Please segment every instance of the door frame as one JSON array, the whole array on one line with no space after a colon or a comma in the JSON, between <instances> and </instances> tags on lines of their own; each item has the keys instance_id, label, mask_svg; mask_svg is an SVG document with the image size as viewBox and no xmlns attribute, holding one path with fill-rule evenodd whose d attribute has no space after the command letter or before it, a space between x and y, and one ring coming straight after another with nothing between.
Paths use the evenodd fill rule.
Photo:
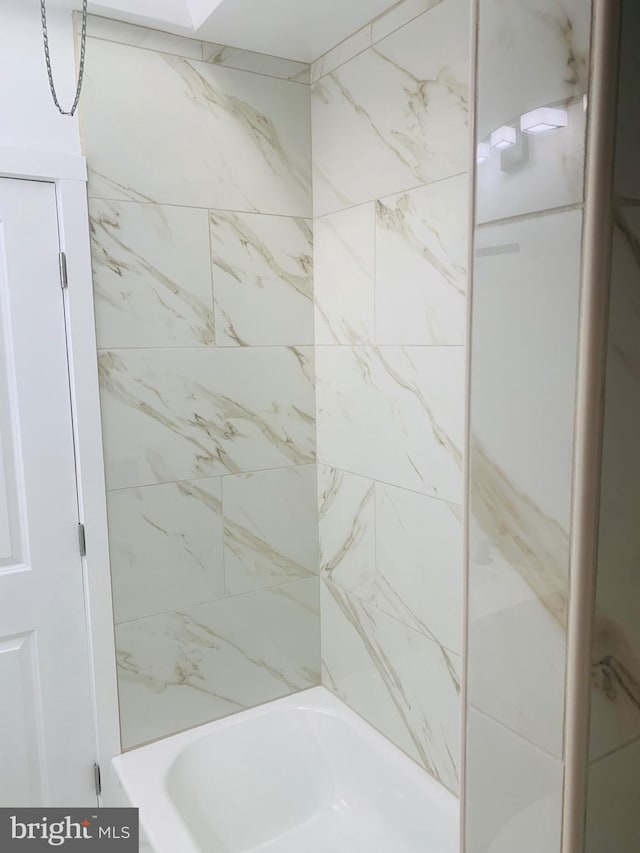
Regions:
<instances>
[{"instance_id":1,"label":"door frame","mask_svg":"<svg viewBox=\"0 0 640 853\"><path fill-rule=\"evenodd\" d=\"M121 805L120 787L111 764L112 757L121 753L111 579L109 557L105 484L98 375L87 194L87 176L86 161L82 155L0 148L0 178L18 178L48 182L55 186L60 248L66 255L69 286L63 291L77 476L79 519L85 526L87 547L82 562L96 741L96 754L101 770L102 793L98 799L101 806Z\"/></svg>"}]
</instances>

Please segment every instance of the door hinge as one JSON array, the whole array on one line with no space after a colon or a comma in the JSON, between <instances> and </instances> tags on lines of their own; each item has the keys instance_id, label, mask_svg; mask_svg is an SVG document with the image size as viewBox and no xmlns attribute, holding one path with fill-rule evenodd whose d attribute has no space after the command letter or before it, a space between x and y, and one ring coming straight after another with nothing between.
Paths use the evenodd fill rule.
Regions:
<instances>
[{"instance_id":1,"label":"door hinge","mask_svg":"<svg viewBox=\"0 0 640 853\"><path fill-rule=\"evenodd\" d=\"M98 763L94 763L93 768L94 773L94 777L95 791L97 796L101 796L101 777L100 766Z\"/></svg>"},{"instance_id":2,"label":"door hinge","mask_svg":"<svg viewBox=\"0 0 640 853\"><path fill-rule=\"evenodd\" d=\"M59 252L59 260L60 280L62 289L67 288L68 284L67 264L66 255L64 252Z\"/></svg>"},{"instance_id":3,"label":"door hinge","mask_svg":"<svg viewBox=\"0 0 640 853\"><path fill-rule=\"evenodd\" d=\"M85 526L81 522L78 526L78 534L80 555L84 557L86 554L86 539Z\"/></svg>"}]
</instances>

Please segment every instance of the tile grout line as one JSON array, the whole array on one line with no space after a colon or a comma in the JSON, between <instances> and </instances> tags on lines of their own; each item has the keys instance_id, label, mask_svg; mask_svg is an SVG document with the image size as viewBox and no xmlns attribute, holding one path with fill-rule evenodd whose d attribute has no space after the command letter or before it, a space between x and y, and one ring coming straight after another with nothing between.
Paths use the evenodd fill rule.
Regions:
<instances>
[{"instance_id":1,"label":"tile grout line","mask_svg":"<svg viewBox=\"0 0 640 853\"><path fill-rule=\"evenodd\" d=\"M338 582L320 576L320 581L339 590L343 595L356 599L359 604L364 607L373 609L383 617L388 619L399 625L410 633L422 639L436 648L441 649L445 649L447 653L461 661L461 652L452 650L445 644L431 638L421 631L407 624L397 616L384 610L374 602L364 599L356 592L347 588Z\"/></svg>"},{"instance_id":2,"label":"tile grout line","mask_svg":"<svg viewBox=\"0 0 640 853\"><path fill-rule=\"evenodd\" d=\"M589 768L631 747L632 747L640 742L640 734L636 734L633 738L595 758L589 762Z\"/></svg>"},{"instance_id":3,"label":"tile grout line","mask_svg":"<svg viewBox=\"0 0 640 853\"><path fill-rule=\"evenodd\" d=\"M289 579L280 583L244 591L240 593L231 595L227 595L202 601L141 616L134 617L130 619L123 620L113 623L116 627L168 615L177 614L189 616L186 611L191 609L222 602L233 601L260 593L266 593L286 587L304 583L308 583L319 580L319 575L313 575L310 577L306 577ZM300 602L294 602L297 606Z\"/></svg>"},{"instance_id":4,"label":"tile grout line","mask_svg":"<svg viewBox=\"0 0 640 853\"><path fill-rule=\"evenodd\" d=\"M288 214L219 207L218 208L207 205L181 204L173 202L166 202L150 199L121 198L101 195L94 195L89 191L88 196L89 201L115 203L146 205L151 205L159 207L167 207L198 211L205 211L209 213L230 214L248 216L273 217L291 219L297 219L309 222L313 221L313 214Z\"/></svg>"},{"instance_id":5,"label":"tile grout line","mask_svg":"<svg viewBox=\"0 0 640 853\"><path fill-rule=\"evenodd\" d=\"M513 735L521 741L534 749L539 753L552 760L564 768L564 761L563 757L559 757L548 751L528 738L509 726L485 712L476 707L472 702L468 702L468 708L481 717Z\"/></svg>"},{"instance_id":6,"label":"tile grout line","mask_svg":"<svg viewBox=\"0 0 640 853\"><path fill-rule=\"evenodd\" d=\"M315 217L317 219L322 219L372 204L379 202L384 202L397 197L407 194L451 180L465 176L469 174L469 169L440 177L429 181L424 181L401 190L369 198L351 205L330 210Z\"/></svg>"},{"instance_id":7,"label":"tile grout line","mask_svg":"<svg viewBox=\"0 0 640 853\"><path fill-rule=\"evenodd\" d=\"M370 21L368 24L360 28L335 45L311 63L311 66L325 59L327 55L341 46L367 28L370 27L370 44L366 47L350 56L329 70L324 72L315 80L311 76L311 87L325 78L346 65L353 60L370 50L382 42L387 38L393 36L405 27L413 23L422 16L427 14L434 8L441 4L445 0L439 0L431 6L408 19L398 26L376 39L373 36L373 31L374 25L392 12L403 5L404 0L400 2Z\"/></svg>"},{"instance_id":8,"label":"tile grout line","mask_svg":"<svg viewBox=\"0 0 640 853\"><path fill-rule=\"evenodd\" d=\"M464 343L446 344L430 344L384 343L380 344L366 343L353 344L348 343L313 344L309 343L297 343L293 344L262 344L238 345L234 344L157 346L118 346L100 345L97 349L97 353L114 352L127 352L148 351L152 352L195 351L209 352L216 351L234 351L243 352L268 349L280 351L285 350L315 350L316 348L345 350L416 349L422 350L427 349L464 349Z\"/></svg>"},{"instance_id":9,"label":"tile grout line","mask_svg":"<svg viewBox=\"0 0 640 853\"><path fill-rule=\"evenodd\" d=\"M160 56L173 56L191 62L201 62L210 67L216 67L264 77L303 86L310 87L311 83L289 77L283 77L275 74L231 64L215 63L204 59L204 46L209 45L251 53L241 48L234 48L229 45L219 45L215 43L200 40L201 57L193 56L144 45L88 33L87 38L99 41L145 51ZM262 57L285 63L297 63L302 66L300 73L307 67L310 74L310 65L293 60L257 52L252 52ZM189 38L159 30L151 30L147 27L141 26L143 30L179 38ZM194 43L200 41L193 38Z\"/></svg>"},{"instance_id":10,"label":"tile grout line","mask_svg":"<svg viewBox=\"0 0 640 853\"><path fill-rule=\"evenodd\" d=\"M536 210L501 218L479 222L477 223L476 230L482 233L483 230L498 226L512 224L516 224L520 222L547 217L559 214L584 209L584 202L581 201L552 208L548 208Z\"/></svg>"},{"instance_id":11,"label":"tile grout line","mask_svg":"<svg viewBox=\"0 0 640 853\"><path fill-rule=\"evenodd\" d=\"M384 480L355 472L345 468L318 460L315 464L322 465L328 468L348 474L355 477L377 483L384 486L409 492L416 495L438 501L461 510L462 502L433 495L422 492L403 486L388 482Z\"/></svg>"},{"instance_id":12,"label":"tile grout line","mask_svg":"<svg viewBox=\"0 0 640 853\"><path fill-rule=\"evenodd\" d=\"M301 468L307 468L316 465L316 462L312 461L298 464L272 467L239 472L229 472L221 474L211 474L199 477L183 477L172 480L146 483L105 489L107 494L113 494L119 492L140 489L153 488L157 486L163 486L178 485L182 483L195 483L210 479L222 479L233 477L248 477L274 471L297 470Z\"/></svg>"}]
</instances>

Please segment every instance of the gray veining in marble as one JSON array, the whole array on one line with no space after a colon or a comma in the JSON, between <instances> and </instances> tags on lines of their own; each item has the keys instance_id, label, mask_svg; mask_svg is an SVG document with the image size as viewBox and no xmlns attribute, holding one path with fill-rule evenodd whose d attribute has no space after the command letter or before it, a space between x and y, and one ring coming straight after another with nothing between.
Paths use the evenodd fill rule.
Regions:
<instances>
[{"instance_id":1,"label":"gray veining in marble","mask_svg":"<svg viewBox=\"0 0 640 853\"><path fill-rule=\"evenodd\" d=\"M81 117L85 152L89 165L89 194L93 197L155 201L166 204L300 216L311 215L310 180L310 140L308 90L298 83L244 72L201 61L92 38ZM115 125L119 129L117 145L104 145Z\"/></svg>"},{"instance_id":2,"label":"gray veining in marble","mask_svg":"<svg viewBox=\"0 0 640 853\"><path fill-rule=\"evenodd\" d=\"M366 600L372 600L375 594L376 547L375 536L375 484L371 480L319 464L318 477L318 515L320 546L320 570L323 577Z\"/></svg>"},{"instance_id":3,"label":"gray veining in marble","mask_svg":"<svg viewBox=\"0 0 640 853\"><path fill-rule=\"evenodd\" d=\"M424 767L435 778L457 793L459 768L459 717L460 661L458 656L439 647L425 637L332 584L322 583L323 636L322 641L323 680L345 701Z\"/></svg>"},{"instance_id":4,"label":"gray veining in marble","mask_svg":"<svg viewBox=\"0 0 640 853\"><path fill-rule=\"evenodd\" d=\"M211 211L209 217L215 305L216 340L219 346L232 345L312 345L314 320L313 291L313 245L311 223L305 219Z\"/></svg>"},{"instance_id":5,"label":"gray veining in marble","mask_svg":"<svg viewBox=\"0 0 640 853\"><path fill-rule=\"evenodd\" d=\"M234 595L255 589L273 586L318 574L318 532L315 465L306 465L225 477L223 487L225 559L225 590L228 595Z\"/></svg>"},{"instance_id":6,"label":"gray veining in marble","mask_svg":"<svg viewBox=\"0 0 640 853\"><path fill-rule=\"evenodd\" d=\"M319 680L319 645L318 580L314 578L269 589L261 590L119 625L116 634L123 740L126 747L224 716L234 712L317 684Z\"/></svg>"},{"instance_id":7,"label":"gray veining in marble","mask_svg":"<svg viewBox=\"0 0 640 853\"><path fill-rule=\"evenodd\" d=\"M468 167L468 39L464 31L469 24L469 10L465 0L445 0L312 85L312 109L314 128L314 209L318 215L415 187L420 184L464 172Z\"/></svg>"},{"instance_id":8,"label":"gray veining in marble","mask_svg":"<svg viewBox=\"0 0 640 853\"><path fill-rule=\"evenodd\" d=\"M90 216L94 291L97 304L96 312L98 347L140 347L213 345L215 338L207 211L142 203L90 199Z\"/></svg>"},{"instance_id":9,"label":"gray veining in marble","mask_svg":"<svg viewBox=\"0 0 640 853\"><path fill-rule=\"evenodd\" d=\"M222 474L235 473L315 462L315 431L312 352L307 348L232 348L110 350L101 352L99 361L107 484L109 489Z\"/></svg>"},{"instance_id":10,"label":"gray veining in marble","mask_svg":"<svg viewBox=\"0 0 640 853\"><path fill-rule=\"evenodd\" d=\"M222 492L221 478L208 478L189 482L172 483L112 491L107 494L110 553L114 602L115 623L151 615L223 597L224 593Z\"/></svg>"}]
</instances>

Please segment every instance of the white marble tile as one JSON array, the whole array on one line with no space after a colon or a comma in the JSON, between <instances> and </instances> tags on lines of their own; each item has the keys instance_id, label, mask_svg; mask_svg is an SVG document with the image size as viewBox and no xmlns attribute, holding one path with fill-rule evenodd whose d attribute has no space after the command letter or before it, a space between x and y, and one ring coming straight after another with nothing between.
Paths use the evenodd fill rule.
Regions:
<instances>
[{"instance_id":1,"label":"white marble tile","mask_svg":"<svg viewBox=\"0 0 640 853\"><path fill-rule=\"evenodd\" d=\"M372 37L374 43L378 41L403 26L407 24L419 15L427 11L442 0L404 0L404 2L398 3L392 7L389 11L378 17L372 24Z\"/></svg>"},{"instance_id":2,"label":"white marble tile","mask_svg":"<svg viewBox=\"0 0 640 853\"><path fill-rule=\"evenodd\" d=\"M308 64L269 55L213 43L203 42L202 47L202 58L207 62L218 65L255 73L308 84L310 80L310 68Z\"/></svg>"},{"instance_id":3,"label":"white marble tile","mask_svg":"<svg viewBox=\"0 0 640 853\"><path fill-rule=\"evenodd\" d=\"M476 238L472 350L472 434L491 460L501 468L515 488L528 497L545 514L556 520L566 530L569 524L574 406L579 298L582 212L571 211L479 229Z\"/></svg>"},{"instance_id":4,"label":"white marble tile","mask_svg":"<svg viewBox=\"0 0 640 853\"><path fill-rule=\"evenodd\" d=\"M311 82L315 82L328 73L334 70L372 45L372 29L370 23L334 47L314 62L311 67Z\"/></svg>"},{"instance_id":5,"label":"white marble tile","mask_svg":"<svg viewBox=\"0 0 640 853\"><path fill-rule=\"evenodd\" d=\"M538 136L524 134L523 139L528 147L519 158L511 151L505 153L503 161L513 165L500 172L501 153L493 152L489 161L479 164L477 200L478 220L485 221L576 203L582 199L585 138L585 117L581 96L587 91L591 6L579 0L539 0L535 3L515 3L510 0L483 0L479 23L477 133L479 140L486 140L494 130L505 124L518 126L522 114L539 107L577 100L569 111L569 127Z\"/></svg>"},{"instance_id":6,"label":"white marble tile","mask_svg":"<svg viewBox=\"0 0 640 853\"><path fill-rule=\"evenodd\" d=\"M452 791L457 792L459 777L459 713L460 661L457 655L446 652L422 635L332 584L323 582L321 589L323 683Z\"/></svg>"},{"instance_id":7,"label":"white marble tile","mask_svg":"<svg viewBox=\"0 0 640 853\"><path fill-rule=\"evenodd\" d=\"M354 593L364 600L372 600L375 592L374 586L376 562L374 484L371 480L319 464L318 469L318 512L320 551L320 569L323 577Z\"/></svg>"},{"instance_id":8,"label":"white marble tile","mask_svg":"<svg viewBox=\"0 0 640 853\"><path fill-rule=\"evenodd\" d=\"M354 344L374 343L374 277L375 255L375 204L369 203L322 217L314 220L314 282L315 304L315 341L317 345L330 344Z\"/></svg>"},{"instance_id":9,"label":"white marble tile","mask_svg":"<svg viewBox=\"0 0 640 853\"><path fill-rule=\"evenodd\" d=\"M640 789L640 740L590 765L588 777L588 786L585 853L615 853L637 853L640 830L640 811L638 807L638 793Z\"/></svg>"},{"instance_id":10,"label":"white marble tile","mask_svg":"<svg viewBox=\"0 0 640 853\"><path fill-rule=\"evenodd\" d=\"M314 379L313 354L310 348L258 347L232 347L226 348L109 350L100 352L99 363L107 487L111 489L315 462Z\"/></svg>"},{"instance_id":11,"label":"white marble tile","mask_svg":"<svg viewBox=\"0 0 640 853\"><path fill-rule=\"evenodd\" d=\"M471 708L468 716L466 787L466 853L556 853L560 853L563 786L563 763L549 756L502 726Z\"/></svg>"},{"instance_id":12,"label":"white marble tile","mask_svg":"<svg viewBox=\"0 0 640 853\"><path fill-rule=\"evenodd\" d=\"M313 345L314 323L313 280L313 246L311 222L305 219L218 211L211 211L209 216L211 244L211 256L215 310L216 342L218 346L235 345Z\"/></svg>"},{"instance_id":13,"label":"white marble tile","mask_svg":"<svg viewBox=\"0 0 640 853\"><path fill-rule=\"evenodd\" d=\"M108 493L109 538L115 618L116 623L220 598L224 595L222 502L221 478L209 478L195 481L164 484L134 489L126 489Z\"/></svg>"},{"instance_id":14,"label":"white marble tile","mask_svg":"<svg viewBox=\"0 0 640 853\"><path fill-rule=\"evenodd\" d=\"M209 63L92 39L81 108L81 124L89 171L89 196L147 201L188 206L261 212L305 217L311 215L310 186L310 134L308 90L299 84L243 72ZM118 129L118 144L105 144L105 139L113 139L113 127Z\"/></svg>"},{"instance_id":15,"label":"white marble tile","mask_svg":"<svg viewBox=\"0 0 640 853\"><path fill-rule=\"evenodd\" d=\"M523 145L517 153L492 150L488 159L477 165L476 220L481 223L582 202L583 197L586 118L582 100L567 107L568 126L539 135L520 135Z\"/></svg>"},{"instance_id":16,"label":"white marble tile","mask_svg":"<svg viewBox=\"0 0 640 853\"><path fill-rule=\"evenodd\" d=\"M375 295L376 323L375 340L376 344L422 345L464 345L466 340L466 300L467 280L468 176L464 174L378 201L376 205L376 252Z\"/></svg>"},{"instance_id":17,"label":"white marble tile","mask_svg":"<svg viewBox=\"0 0 640 853\"><path fill-rule=\"evenodd\" d=\"M89 15L87 19L87 37L95 38L166 53L178 55L187 58L202 59L202 42L197 39L193 39L162 31L131 24L109 18L93 15ZM81 16L77 13L74 17L76 33L81 33Z\"/></svg>"},{"instance_id":18,"label":"white marble tile","mask_svg":"<svg viewBox=\"0 0 640 853\"><path fill-rule=\"evenodd\" d=\"M223 483L225 589L228 596L309 577L318 574L318 532L315 465L306 465L225 477Z\"/></svg>"},{"instance_id":19,"label":"white marble tile","mask_svg":"<svg viewBox=\"0 0 640 853\"><path fill-rule=\"evenodd\" d=\"M463 533L461 507L399 488L376 483L376 603L379 608L424 634L438 644L458 654L462 653L462 626L463 604L462 556Z\"/></svg>"},{"instance_id":20,"label":"white marble tile","mask_svg":"<svg viewBox=\"0 0 640 853\"><path fill-rule=\"evenodd\" d=\"M319 639L318 578L307 580L224 599L179 611L120 624L116 630L122 734L124 747L131 747L315 685L319 682Z\"/></svg>"},{"instance_id":21,"label":"white marble tile","mask_svg":"<svg viewBox=\"0 0 640 853\"><path fill-rule=\"evenodd\" d=\"M444 0L437 6L314 84L312 90L314 205L316 216L409 189L421 184L467 171L469 163L468 102L469 53L469 6L466 0Z\"/></svg>"},{"instance_id":22,"label":"white marble tile","mask_svg":"<svg viewBox=\"0 0 640 853\"><path fill-rule=\"evenodd\" d=\"M581 212L573 211L481 229L477 232L472 330L471 427L471 499L469 601L469 698L473 705L554 756L562 756L565 642L568 589L568 572L581 242Z\"/></svg>"},{"instance_id":23,"label":"white marble tile","mask_svg":"<svg viewBox=\"0 0 640 853\"><path fill-rule=\"evenodd\" d=\"M616 209L611 286L600 507L599 545L592 656L594 677L592 697L590 759L595 759L640 736L640 529L637 521L640 516L640 441L638 431L640 418L640 207L625 207Z\"/></svg>"},{"instance_id":24,"label":"white marble tile","mask_svg":"<svg viewBox=\"0 0 640 853\"><path fill-rule=\"evenodd\" d=\"M532 541L538 550L531 559L532 568L525 564L514 566L495 541L487 537L474 521L471 526L471 547L469 593L469 641L467 687L470 702L557 758L562 758L566 643L565 626L558 624L566 608L567 586L556 581L555 589L550 578L528 582L528 573L538 569L537 562L547 556L551 573L558 563L567 572L567 542L550 535L547 552L533 539L532 524L525 529L526 540L518 541L519 525L505 526L504 538L510 537L514 543L512 550L525 549ZM504 509L495 520L496 527L504 522ZM519 516L522 508L514 501L514 516ZM536 532L541 539L546 532L542 524ZM543 592L539 589L545 581L549 588ZM554 551L555 546L561 549L558 556ZM560 618L555 612L562 609Z\"/></svg>"},{"instance_id":25,"label":"white marble tile","mask_svg":"<svg viewBox=\"0 0 640 853\"><path fill-rule=\"evenodd\" d=\"M146 347L210 345L214 343L214 322L207 211L152 204L90 199L90 216L94 292L96 303L96 332L99 347Z\"/></svg>"},{"instance_id":26,"label":"white marble tile","mask_svg":"<svg viewBox=\"0 0 640 853\"><path fill-rule=\"evenodd\" d=\"M439 497L457 503L462 499L462 458L464 391L464 353L462 347L318 347L316 354L317 369L318 457L320 462L370 478Z\"/></svg>"}]
</instances>

